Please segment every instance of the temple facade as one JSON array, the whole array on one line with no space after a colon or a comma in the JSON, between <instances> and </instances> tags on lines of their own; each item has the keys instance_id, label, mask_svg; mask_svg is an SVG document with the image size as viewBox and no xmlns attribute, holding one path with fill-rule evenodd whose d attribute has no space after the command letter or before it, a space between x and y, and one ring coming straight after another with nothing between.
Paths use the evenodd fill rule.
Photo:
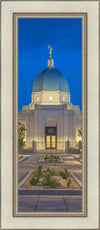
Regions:
<instances>
[{"instance_id":1,"label":"temple facade","mask_svg":"<svg viewBox=\"0 0 100 230\"><path fill-rule=\"evenodd\" d=\"M50 57L48 60L48 67L39 74L35 80L31 97L31 103L28 105L22 107L22 111L18 111L18 121L25 125L26 130L25 139L25 144L24 148L33 148L36 152L49 150L64 151L66 150L66 143L70 142L70 146L73 148L77 147L78 143L81 138L78 134L78 129L82 128L82 114L78 105L73 105L70 101L70 92L68 83L65 77L59 70L54 67L54 62L50 52Z\"/></svg>"}]
</instances>

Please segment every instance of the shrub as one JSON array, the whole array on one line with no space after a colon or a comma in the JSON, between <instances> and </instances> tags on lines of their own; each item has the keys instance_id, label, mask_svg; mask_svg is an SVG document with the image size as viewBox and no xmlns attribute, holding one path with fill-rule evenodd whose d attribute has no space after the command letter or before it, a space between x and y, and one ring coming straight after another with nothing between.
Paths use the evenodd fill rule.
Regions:
<instances>
[{"instance_id":1,"label":"shrub","mask_svg":"<svg viewBox=\"0 0 100 230\"><path fill-rule=\"evenodd\" d=\"M57 156L53 156L51 153L50 156L46 155L44 159L46 161L58 161L60 158Z\"/></svg>"},{"instance_id":2,"label":"shrub","mask_svg":"<svg viewBox=\"0 0 100 230\"><path fill-rule=\"evenodd\" d=\"M49 161L53 161L53 156L54 155L50 154Z\"/></svg>"},{"instance_id":3,"label":"shrub","mask_svg":"<svg viewBox=\"0 0 100 230\"><path fill-rule=\"evenodd\" d=\"M39 178L34 178L34 176L31 180L30 178L30 183L32 186L37 185Z\"/></svg>"},{"instance_id":4,"label":"shrub","mask_svg":"<svg viewBox=\"0 0 100 230\"><path fill-rule=\"evenodd\" d=\"M53 169L49 169L49 171L48 171L51 176L54 176L56 173L57 172Z\"/></svg>"},{"instance_id":5,"label":"shrub","mask_svg":"<svg viewBox=\"0 0 100 230\"><path fill-rule=\"evenodd\" d=\"M60 172L60 176L64 179L67 180L67 179L69 176L69 174L65 168L65 172L63 171Z\"/></svg>"},{"instance_id":6,"label":"shrub","mask_svg":"<svg viewBox=\"0 0 100 230\"><path fill-rule=\"evenodd\" d=\"M55 180L51 180L49 185L50 185L51 188L56 188L57 186L56 181Z\"/></svg>"},{"instance_id":7,"label":"shrub","mask_svg":"<svg viewBox=\"0 0 100 230\"><path fill-rule=\"evenodd\" d=\"M19 157L18 155L18 160L22 159L23 157L21 154Z\"/></svg>"},{"instance_id":8,"label":"shrub","mask_svg":"<svg viewBox=\"0 0 100 230\"><path fill-rule=\"evenodd\" d=\"M45 180L43 181L43 185L49 185L51 180L51 176L50 173L47 173L45 176Z\"/></svg>"},{"instance_id":9,"label":"shrub","mask_svg":"<svg viewBox=\"0 0 100 230\"><path fill-rule=\"evenodd\" d=\"M70 177L67 183L67 186L70 187L71 181Z\"/></svg>"},{"instance_id":10,"label":"shrub","mask_svg":"<svg viewBox=\"0 0 100 230\"><path fill-rule=\"evenodd\" d=\"M42 172L42 166L38 166L38 170L36 171L41 172Z\"/></svg>"},{"instance_id":11,"label":"shrub","mask_svg":"<svg viewBox=\"0 0 100 230\"><path fill-rule=\"evenodd\" d=\"M56 181L53 179L50 178L52 177L50 173L47 173L45 176L45 180L43 181L43 185L46 185L51 187L52 188L56 188L57 186Z\"/></svg>"},{"instance_id":12,"label":"shrub","mask_svg":"<svg viewBox=\"0 0 100 230\"><path fill-rule=\"evenodd\" d=\"M57 156L53 156L51 153L50 156L46 155L44 159L46 161L58 161L60 158Z\"/></svg>"},{"instance_id":13,"label":"shrub","mask_svg":"<svg viewBox=\"0 0 100 230\"><path fill-rule=\"evenodd\" d=\"M55 156L55 161L58 161L59 159L59 157L57 156Z\"/></svg>"},{"instance_id":14,"label":"shrub","mask_svg":"<svg viewBox=\"0 0 100 230\"><path fill-rule=\"evenodd\" d=\"M25 125L19 122L18 123L18 145L19 149L20 147L25 145L25 140L24 142L25 136L25 134L26 130Z\"/></svg>"},{"instance_id":15,"label":"shrub","mask_svg":"<svg viewBox=\"0 0 100 230\"><path fill-rule=\"evenodd\" d=\"M35 174L35 178L34 176L31 180L30 178L30 183L33 187L33 185L37 185L37 184L39 180L40 176L42 176L42 166L38 166L38 168Z\"/></svg>"},{"instance_id":16,"label":"shrub","mask_svg":"<svg viewBox=\"0 0 100 230\"><path fill-rule=\"evenodd\" d=\"M46 162L49 158L48 155L46 155L44 159Z\"/></svg>"},{"instance_id":17,"label":"shrub","mask_svg":"<svg viewBox=\"0 0 100 230\"><path fill-rule=\"evenodd\" d=\"M38 166L37 173L36 171L35 175L38 179L41 175L42 177L42 166Z\"/></svg>"}]
</instances>

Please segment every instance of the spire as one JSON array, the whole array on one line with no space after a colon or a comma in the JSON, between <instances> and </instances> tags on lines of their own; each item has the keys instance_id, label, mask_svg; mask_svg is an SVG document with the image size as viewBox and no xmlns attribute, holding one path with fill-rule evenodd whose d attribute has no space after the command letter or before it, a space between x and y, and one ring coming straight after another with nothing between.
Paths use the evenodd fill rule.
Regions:
<instances>
[{"instance_id":1,"label":"spire","mask_svg":"<svg viewBox=\"0 0 100 230\"><path fill-rule=\"evenodd\" d=\"M50 57L48 60L48 67L50 68L54 67L54 62L52 58L52 51L53 51L51 46L49 45L48 45Z\"/></svg>"}]
</instances>

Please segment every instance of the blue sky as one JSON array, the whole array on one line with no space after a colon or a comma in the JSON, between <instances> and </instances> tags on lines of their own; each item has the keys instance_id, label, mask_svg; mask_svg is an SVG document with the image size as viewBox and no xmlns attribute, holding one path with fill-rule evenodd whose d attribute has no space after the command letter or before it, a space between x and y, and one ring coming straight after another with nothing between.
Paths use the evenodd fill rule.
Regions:
<instances>
[{"instance_id":1,"label":"blue sky","mask_svg":"<svg viewBox=\"0 0 100 230\"><path fill-rule=\"evenodd\" d=\"M43 69L47 68L47 64L49 56L49 50L47 44L53 47L53 54L52 54L54 61L54 66L62 72L66 78L68 82L71 96L71 103L74 105L79 105L82 109L82 19L80 18L55 18L57 19L49 18L38 19L34 18L19 18L18 21L18 110L21 110L23 105L28 105L31 101L31 95L33 87L34 81L37 76Z\"/></svg>"}]
</instances>

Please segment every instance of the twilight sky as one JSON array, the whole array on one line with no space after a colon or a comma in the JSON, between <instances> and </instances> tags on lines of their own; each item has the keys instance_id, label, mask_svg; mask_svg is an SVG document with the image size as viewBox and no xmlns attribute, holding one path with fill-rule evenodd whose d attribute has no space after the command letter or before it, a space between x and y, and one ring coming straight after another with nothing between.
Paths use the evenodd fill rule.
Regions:
<instances>
[{"instance_id":1,"label":"twilight sky","mask_svg":"<svg viewBox=\"0 0 100 230\"><path fill-rule=\"evenodd\" d=\"M52 56L54 60L54 66L62 72L68 81L71 98L71 103L74 105L79 105L82 110L82 18L76 19L67 18L59 19L55 19L51 18L47 19L33 19L31 18L25 19L20 18L18 21L18 110L20 111L23 105L28 105L31 101L31 95L33 87L34 81L37 76L43 69L47 68L47 64L49 56L49 50L47 44L53 47L53 52Z\"/></svg>"}]
</instances>

